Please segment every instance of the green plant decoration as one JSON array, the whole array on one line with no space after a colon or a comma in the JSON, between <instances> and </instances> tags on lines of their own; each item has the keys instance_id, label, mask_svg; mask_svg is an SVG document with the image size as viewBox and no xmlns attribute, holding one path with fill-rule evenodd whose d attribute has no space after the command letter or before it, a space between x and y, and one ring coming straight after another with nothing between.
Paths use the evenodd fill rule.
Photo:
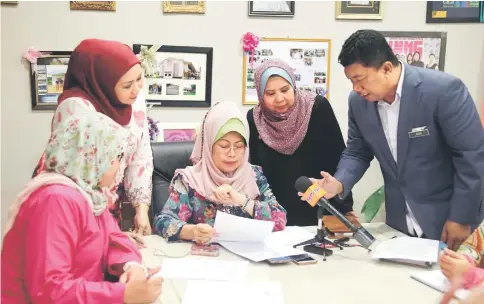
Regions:
<instances>
[{"instance_id":1,"label":"green plant decoration","mask_svg":"<svg viewBox=\"0 0 484 304\"><path fill-rule=\"evenodd\" d=\"M384 186L382 186L378 189L367 198L363 205L361 212L362 213L364 222L371 222L373 219L377 214L384 202L385 201Z\"/></svg>"}]
</instances>

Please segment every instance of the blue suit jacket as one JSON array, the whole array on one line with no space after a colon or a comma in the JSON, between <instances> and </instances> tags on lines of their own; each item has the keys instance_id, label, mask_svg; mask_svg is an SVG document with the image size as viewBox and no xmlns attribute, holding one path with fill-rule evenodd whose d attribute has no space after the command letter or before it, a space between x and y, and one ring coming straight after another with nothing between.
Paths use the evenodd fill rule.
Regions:
<instances>
[{"instance_id":1,"label":"blue suit jacket","mask_svg":"<svg viewBox=\"0 0 484 304\"><path fill-rule=\"evenodd\" d=\"M484 132L473 100L463 82L454 76L438 71L405 65L397 137L397 164L394 160L385 137L376 103L368 102L353 91L349 97L349 124L347 148L343 153L335 176L344 186L343 198L361 178L367 169L374 156L378 159L384 179L386 202L386 224L408 234L406 220L407 208L405 202L409 204L426 237L433 239L440 239L443 226L447 219L462 224L470 224L474 230L484 217L483 203L484 185ZM428 136L410 138L409 133L412 129L425 126L429 130Z\"/></svg>"}]
</instances>

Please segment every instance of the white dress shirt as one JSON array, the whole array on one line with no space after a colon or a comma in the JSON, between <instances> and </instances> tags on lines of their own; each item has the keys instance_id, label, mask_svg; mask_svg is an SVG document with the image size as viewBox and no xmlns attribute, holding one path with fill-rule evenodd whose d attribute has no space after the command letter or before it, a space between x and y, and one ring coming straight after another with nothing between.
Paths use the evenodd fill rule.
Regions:
<instances>
[{"instance_id":1,"label":"white dress shirt","mask_svg":"<svg viewBox=\"0 0 484 304\"><path fill-rule=\"evenodd\" d=\"M384 101L378 101L378 110L381 120L382 125L389 148L396 163L397 163L397 136L400 105L404 75L404 65L400 61L402 68L394 102L391 105ZM406 203L408 212L406 216L407 225L409 233L421 237L423 232L414 215L408 203Z\"/></svg>"}]
</instances>

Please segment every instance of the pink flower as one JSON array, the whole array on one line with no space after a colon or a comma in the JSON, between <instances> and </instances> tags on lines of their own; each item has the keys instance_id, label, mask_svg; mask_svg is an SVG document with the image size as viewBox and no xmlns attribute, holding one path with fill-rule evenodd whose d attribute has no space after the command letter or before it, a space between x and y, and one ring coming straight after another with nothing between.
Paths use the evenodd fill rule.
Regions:
<instances>
[{"instance_id":1,"label":"pink flower","mask_svg":"<svg viewBox=\"0 0 484 304\"><path fill-rule=\"evenodd\" d=\"M247 32L243 37L243 50L246 52L250 52L254 51L257 47L259 43L259 37L250 32Z\"/></svg>"},{"instance_id":2,"label":"pink flower","mask_svg":"<svg viewBox=\"0 0 484 304\"><path fill-rule=\"evenodd\" d=\"M137 125L141 128L144 127L145 121L145 115L143 111L134 111L133 114L134 117Z\"/></svg>"},{"instance_id":3,"label":"pink flower","mask_svg":"<svg viewBox=\"0 0 484 304\"><path fill-rule=\"evenodd\" d=\"M191 215L191 211L190 210L186 204L185 204L180 207L180 210L178 214L180 220L186 222L187 222Z\"/></svg>"},{"instance_id":4,"label":"pink flower","mask_svg":"<svg viewBox=\"0 0 484 304\"><path fill-rule=\"evenodd\" d=\"M42 53L36 50L35 48L31 47L30 47L28 51L23 54L23 58L27 60L32 64L36 64L37 62L37 58L38 58L42 56Z\"/></svg>"}]
</instances>

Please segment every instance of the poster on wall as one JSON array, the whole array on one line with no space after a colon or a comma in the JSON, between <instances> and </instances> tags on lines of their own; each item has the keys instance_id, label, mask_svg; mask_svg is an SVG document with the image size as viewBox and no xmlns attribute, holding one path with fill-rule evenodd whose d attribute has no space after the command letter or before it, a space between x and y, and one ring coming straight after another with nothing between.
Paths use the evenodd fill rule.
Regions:
<instances>
[{"instance_id":1,"label":"poster on wall","mask_svg":"<svg viewBox=\"0 0 484 304\"><path fill-rule=\"evenodd\" d=\"M154 106L177 107L210 107L211 103L212 70L213 48L203 47L169 46L159 46L135 44L133 48L134 53L138 55L143 66L145 77L144 92L147 103Z\"/></svg>"},{"instance_id":2,"label":"poster on wall","mask_svg":"<svg viewBox=\"0 0 484 304\"><path fill-rule=\"evenodd\" d=\"M398 58L401 61L410 65L437 70L444 71L447 33L445 32L381 32L386 38L391 48Z\"/></svg>"},{"instance_id":3,"label":"poster on wall","mask_svg":"<svg viewBox=\"0 0 484 304\"><path fill-rule=\"evenodd\" d=\"M328 97L329 83L329 66L330 60L331 40L327 39L308 39L286 38L261 38L258 48L255 52L254 56L243 56L243 94L242 103L246 105L258 104L258 99L254 81L254 74L255 70L260 64L269 59L275 58L283 60L295 69L296 77L296 87L303 90Z\"/></svg>"},{"instance_id":4,"label":"poster on wall","mask_svg":"<svg viewBox=\"0 0 484 304\"><path fill-rule=\"evenodd\" d=\"M71 52L46 52L42 51L42 56L37 59L37 65L35 71L32 70L32 65L30 66L31 84L31 88L32 110L56 110L59 95L63 92L63 88L69 60Z\"/></svg>"},{"instance_id":5,"label":"poster on wall","mask_svg":"<svg viewBox=\"0 0 484 304\"><path fill-rule=\"evenodd\" d=\"M484 22L483 7L484 1L427 1L426 23L475 23Z\"/></svg>"}]
</instances>

